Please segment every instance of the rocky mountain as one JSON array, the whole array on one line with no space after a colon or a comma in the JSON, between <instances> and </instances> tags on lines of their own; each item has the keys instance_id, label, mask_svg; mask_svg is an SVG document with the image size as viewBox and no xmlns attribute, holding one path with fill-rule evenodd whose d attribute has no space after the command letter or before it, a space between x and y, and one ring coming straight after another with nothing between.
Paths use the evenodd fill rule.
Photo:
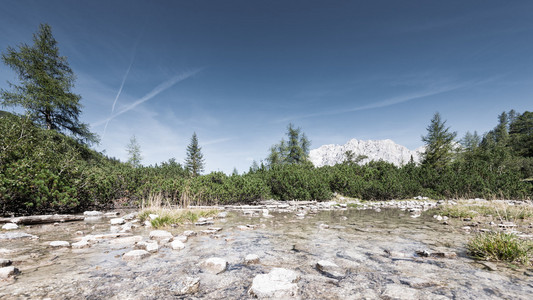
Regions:
<instances>
[{"instance_id":1,"label":"rocky mountain","mask_svg":"<svg viewBox=\"0 0 533 300\"><path fill-rule=\"evenodd\" d=\"M389 162L399 166L408 163L412 155L415 162L420 162L421 158L421 154L424 150L423 146L415 150L411 150L388 139L384 140L361 140L353 139L342 145L324 145L316 149L311 150L309 156L310 161L317 167L327 165L331 166L345 161L346 157L345 152L352 151L355 157L362 155L369 157L358 163L363 164L373 160L377 161L381 160Z\"/></svg>"}]
</instances>

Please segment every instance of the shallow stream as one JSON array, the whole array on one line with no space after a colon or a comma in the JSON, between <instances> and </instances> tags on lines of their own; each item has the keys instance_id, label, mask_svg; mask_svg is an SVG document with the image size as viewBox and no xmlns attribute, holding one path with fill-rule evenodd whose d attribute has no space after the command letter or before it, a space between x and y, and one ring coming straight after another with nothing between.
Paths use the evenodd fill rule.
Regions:
<instances>
[{"instance_id":1,"label":"shallow stream","mask_svg":"<svg viewBox=\"0 0 533 300\"><path fill-rule=\"evenodd\" d=\"M457 226L444 225L434 219L431 210L414 219L408 212L395 209L385 209L381 211L349 209L345 210L323 211L300 218L289 212L271 212L272 218L245 216L241 211L230 211L226 219L216 219L213 226L223 228L217 234L191 236L183 250L173 250L162 245L157 252L142 260L126 261L121 258L123 254L133 249L135 238L123 237L104 240L85 249L53 248L49 246L51 241L62 240L73 242L80 238L76 231L82 231L84 235L110 232L109 218L91 222L77 222L23 227L18 230L40 237L35 239L0 240L0 258L9 258L21 272L15 280L0 282L0 299L7 299L167 299L171 298L202 299L244 299L252 297L248 292L255 276L268 272L276 266L296 271L300 276L297 298L306 299L530 299L533 294L533 279L520 270L499 263L495 272L467 257L464 247L469 236ZM205 271L197 264L210 257L220 257L228 262L227 270L217 275ZM200 278L200 286L197 292L184 295L175 292L184 277ZM316 263L322 260L333 262L343 270L344 275L336 278L317 271ZM456 258L423 257L415 253L424 250L429 252L456 253ZM207 227L190 225L166 229L176 236L186 230L202 231ZM151 229L142 226L133 229L132 234L147 240ZM244 264L246 254L257 254L261 261L256 264ZM239 230L238 225L259 225L251 230Z\"/></svg>"}]
</instances>

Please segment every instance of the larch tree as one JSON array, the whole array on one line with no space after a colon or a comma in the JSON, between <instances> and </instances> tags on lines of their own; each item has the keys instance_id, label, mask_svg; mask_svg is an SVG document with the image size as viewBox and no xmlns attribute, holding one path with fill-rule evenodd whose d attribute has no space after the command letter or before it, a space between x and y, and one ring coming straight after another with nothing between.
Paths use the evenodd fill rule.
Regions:
<instances>
[{"instance_id":1,"label":"larch tree","mask_svg":"<svg viewBox=\"0 0 533 300\"><path fill-rule=\"evenodd\" d=\"M126 149L128 153L128 162L132 167L137 168L141 166L142 157L141 154L140 145L137 140L134 134L130 139L130 141Z\"/></svg>"},{"instance_id":2,"label":"larch tree","mask_svg":"<svg viewBox=\"0 0 533 300\"><path fill-rule=\"evenodd\" d=\"M38 32L33 35L33 45L22 44L16 49L8 46L7 52L2 54L2 61L18 74L19 84L8 82L12 90L1 90L0 95L2 99L1 105L6 107L13 106L22 107L35 124L49 130L55 130L59 132L68 132L80 141L87 143L93 143L98 141L97 136L89 131L88 125L79 121L82 106L80 102L81 96L70 91L74 86L75 76L67 61L66 57L59 55L58 43L53 36L51 28L48 24L40 24Z\"/></svg>"},{"instance_id":3,"label":"larch tree","mask_svg":"<svg viewBox=\"0 0 533 300\"><path fill-rule=\"evenodd\" d=\"M280 164L300 164L308 162L310 142L304 133L302 133L300 128L296 128L293 124L289 124L287 128L287 135L288 139L286 142L283 138L279 144L273 145L270 149L270 153L266 160L267 160L269 166Z\"/></svg>"},{"instance_id":4,"label":"larch tree","mask_svg":"<svg viewBox=\"0 0 533 300\"><path fill-rule=\"evenodd\" d=\"M452 160L453 156L454 140L457 134L456 132L450 132L450 128L446 126L446 121L442 121L439 113L437 111L434 115L427 129L427 136L422 136L422 140L425 144L425 151L423 154L423 159L422 164L439 170L443 168Z\"/></svg>"},{"instance_id":5,"label":"larch tree","mask_svg":"<svg viewBox=\"0 0 533 300\"><path fill-rule=\"evenodd\" d=\"M193 133L190 144L187 147L187 156L185 162L186 168L191 176L195 177L201 174L204 170L204 160L203 155L201 151L201 148L198 143L198 139L196 133Z\"/></svg>"}]
</instances>

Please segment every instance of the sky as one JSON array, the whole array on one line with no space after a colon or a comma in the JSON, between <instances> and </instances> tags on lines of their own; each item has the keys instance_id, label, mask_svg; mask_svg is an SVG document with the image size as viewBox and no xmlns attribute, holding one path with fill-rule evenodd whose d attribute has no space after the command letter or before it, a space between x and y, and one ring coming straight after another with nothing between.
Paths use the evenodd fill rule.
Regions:
<instances>
[{"instance_id":1,"label":"sky","mask_svg":"<svg viewBox=\"0 0 533 300\"><path fill-rule=\"evenodd\" d=\"M519 112L533 109L533 1L454 0L440 1L287 1L226 0L222 1L142 1L134 0L48 1L3 0L0 12L0 52L23 43L32 44L32 37L41 23L50 24L61 54L65 56L77 77L73 91L82 96L83 111L80 119L100 136L100 143L92 148L123 161L127 160L126 146L134 134L139 143L144 165L152 165L174 158L183 164L191 137L196 132L205 160L205 171L246 172L254 160L259 162L267 157L269 148L283 138L289 123L301 128L311 141L311 149L327 144L343 144L353 138L364 140L388 139L412 149L423 145L421 138L435 112L439 112L447 125L461 137L468 131L484 133L494 127L501 112L513 109ZM17 83L16 74L5 65L0 64L0 88L9 89L7 81Z\"/></svg>"}]
</instances>

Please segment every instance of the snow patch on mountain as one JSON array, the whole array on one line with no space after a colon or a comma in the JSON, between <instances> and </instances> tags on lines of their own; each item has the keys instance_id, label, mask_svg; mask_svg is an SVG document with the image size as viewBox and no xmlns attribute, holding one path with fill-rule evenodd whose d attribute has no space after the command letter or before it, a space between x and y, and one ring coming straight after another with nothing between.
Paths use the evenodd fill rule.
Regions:
<instances>
[{"instance_id":1,"label":"snow patch on mountain","mask_svg":"<svg viewBox=\"0 0 533 300\"><path fill-rule=\"evenodd\" d=\"M331 166L345 161L346 157L345 153L351 150L354 154L354 158L360 155L365 155L367 158L359 162L359 164L365 164L371 161L377 161L381 160L389 162L397 166L401 166L407 164L412 156L414 161L418 164L421 160L421 154L424 150L423 146L415 150L411 150L388 139L384 140L361 140L353 139L342 145L324 145L316 149L311 150L309 154L310 161L317 167L328 165Z\"/></svg>"}]
</instances>

